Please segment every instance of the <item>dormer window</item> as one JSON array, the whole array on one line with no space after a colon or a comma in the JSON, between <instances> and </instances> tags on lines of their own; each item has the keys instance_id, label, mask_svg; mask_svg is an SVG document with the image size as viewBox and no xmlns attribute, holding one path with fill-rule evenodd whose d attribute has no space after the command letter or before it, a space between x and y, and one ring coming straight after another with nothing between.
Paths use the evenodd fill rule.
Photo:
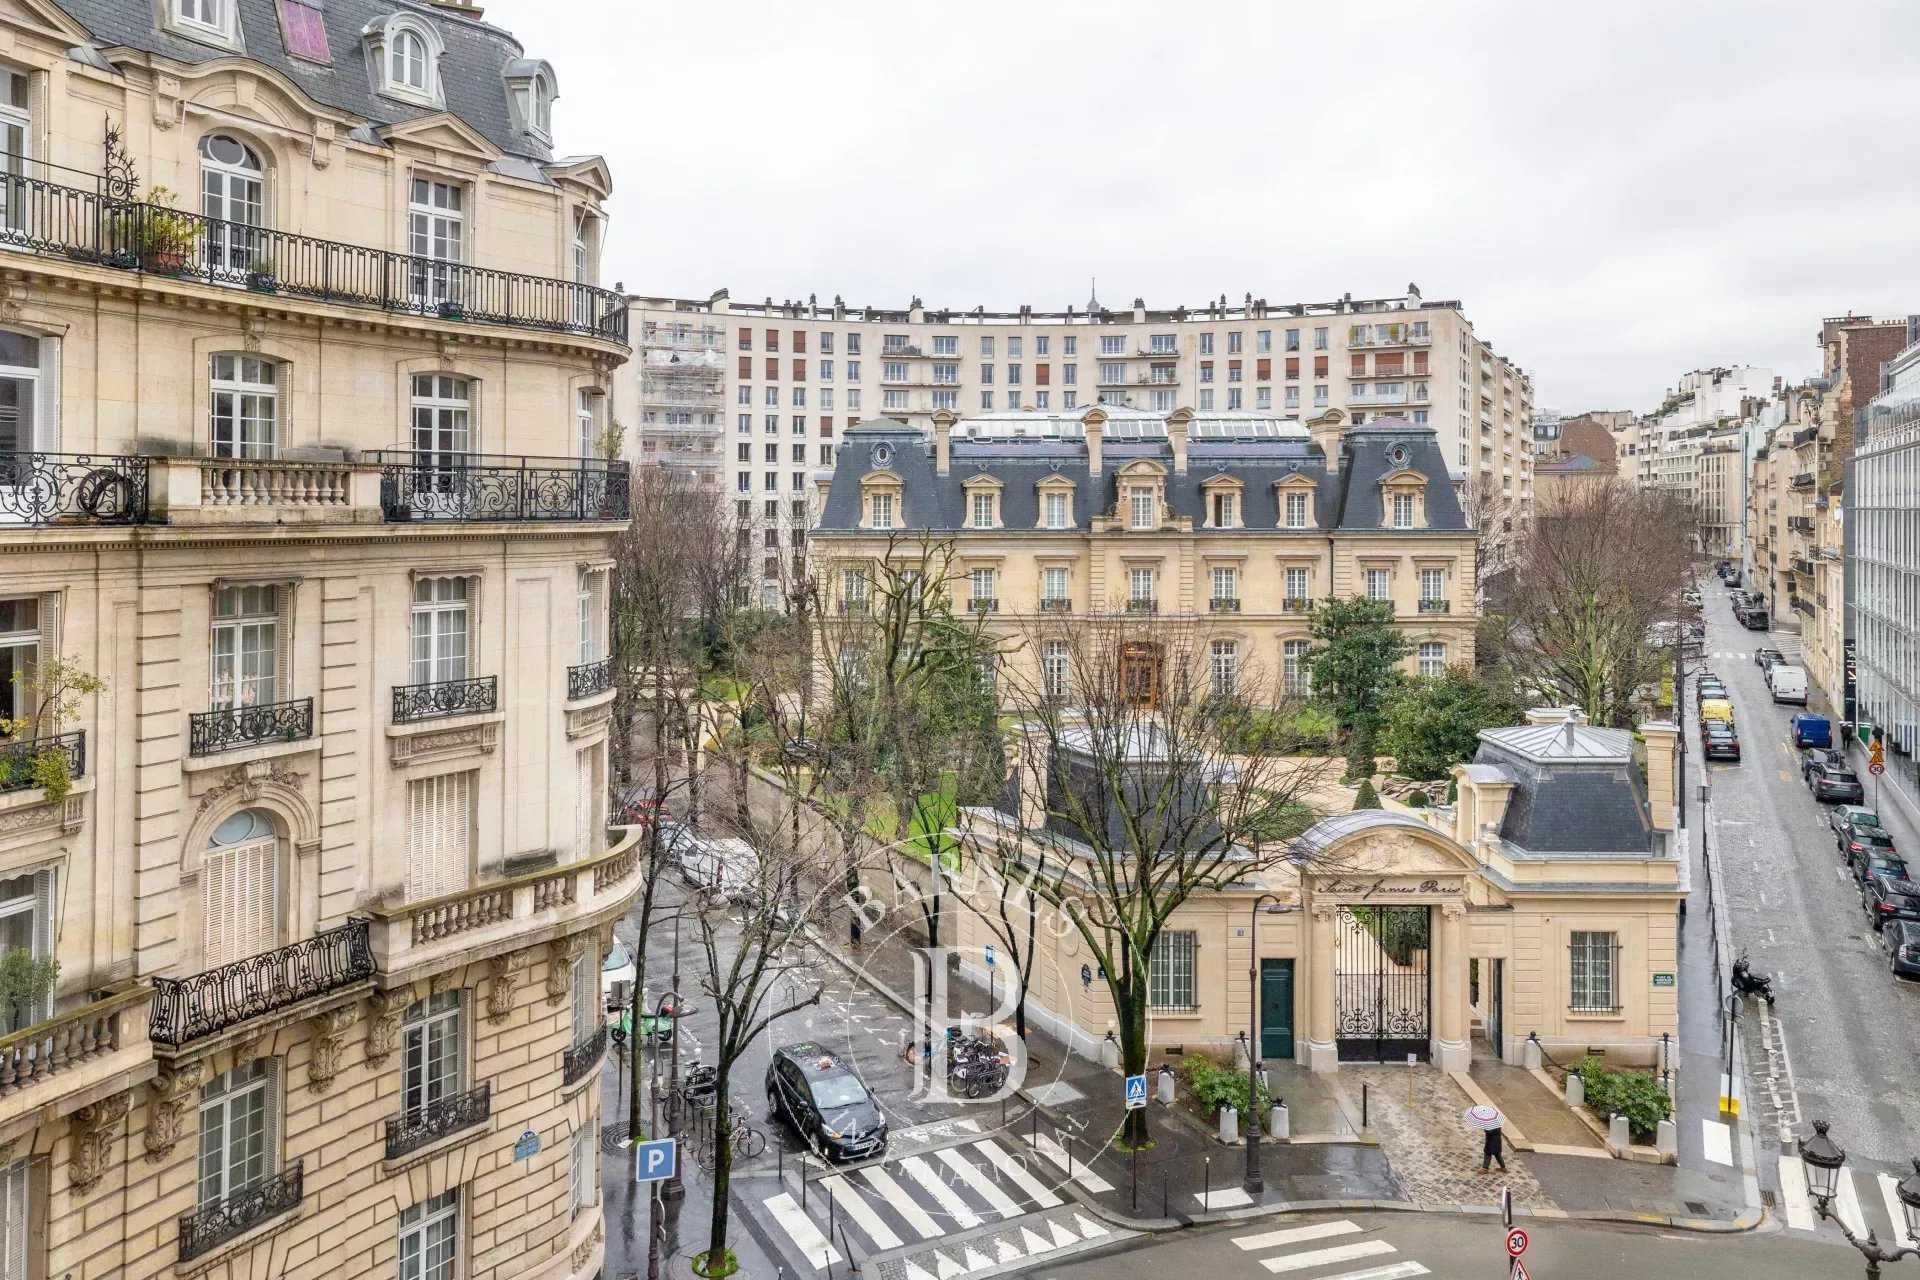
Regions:
<instances>
[{"instance_id":1,"label":"dormer window","mask_svg":"<svg viewBox=\"0 0 1920 1280\"><path fill-rule=\"evenodd\" d=\"M389 51L389 82L392 87L423 95L429 92L427 50L425 40L415 31L403 29L395 33Z\"/></svg>"},{"instance_id":2,"label":"dormer window","mask_svg":"<svg viewBox=\"0 0 1920 1280\"><path fill-rule=\"evenodd\" d=\"M1426 527L1425 495L1427 482L1422 474L1412 469L1402 469L1387 476L1381 483L1383 518L1384 527L1395 529L1414 529Z\"/></svg>"},{"instance_id":3,"label":"dormer window","mask_svg":"<svg viewBox=\"0 0 1920 1280\"><path fill-rule=\"evenodd\" d=\"M1303 492L1290 492L1285 495L1284 512L1284 528L1305 528L1307 523L1308 496Z\"/></svg>"},{"instance_id":4,"label":"dormer window","mask_svg":"<svg viewBox=\"0 0 1920 1280\"><path fill-rule=\"evenodd\" d=\"M197 41L229 47L236 47L238 39L236 28L236 0L167 0L167 26L175 33Z\"/></svg>"},{"instance_id":5,"label":"dormer window","mask_svg":"<svg viewBox=\"0 0 1920 1280\"><path fill-rule=\"evenodd\" d=\"M1000 505L1001 483L989 475L982 473L969 478L964 484L966 508L966 527L977 530L987 530L1001 527L1001 509Z\"/></svg>"},{"instance_id":6,"label":"dormer window","mask_svg":"<svg viewBox=\"0 0 1920 1280\"><path fill-rule=\"evenodd\" d=\"M1217 492L1212 495L1210 506L1210 525L1215 528L1231 528L1237 526L1237 495L1230 492Z\"/></svg>"},{"instance_id":7,"label":"dormer window","mask_svg":"<svg viewBox=\"0 0 1920 1280\"><path fill-rule=\"evenodd\" d=\"M1415 519L1415 500L1413 494L1406 492L1392 494L1392 527L1402 529L1413 528Z\"/></svg>"},{"instance_id":8,"label":"dormer window","mask_svg":"<svg viewBox=\"0 0 1920 1280\"><path fill-rule=\"evenodd\" d=\"M441 106L440 60L444 47L436 28L413 15L397 14L367 27L365 34L374 63L379 70L380 92L387 96L426 106Z\"/></svg>"},{"instance_id":9,"label":"dormer window","mask_svg":"<svg viewBox=\"0 0 1920 1280\"><path fill-rule=\"evenodd\" d=\"M543 142L550 142L552 135L552 104L557 95L557 85L550 66L542 61L521 60L510 64L507 70L508 85L518 127Z\"/></svg>"},{"instance_id":10,"label":"dormer window","mask_svg":"<svg viewBox=\"0 0 1920 1280\"><path fill-rule=\"evenodd\" d=\"M1129 527L1136 530L1147 530L1156 527L1157 506L1155 493L1151 487L1143 486L1134 486L1129 489Z\"/></svg>"},{"instance_id":11,"label":"dormer window","mask_svg":"<svg viewBox=\"0 0 1920 1280\"><path fill-rule=\"evenodd\" d=\"M1315 526L1314 500L1315 484L1312 479L1297 473L1280 481L1276 484L1279 509L1279 527L1285 529L1307 529Z\"/></svg>"},{"instance_id":12,"label":"dormer window","mask_svg":"<svg viewBox=\"0 0 1920 1280\"><path fill-rule=\"evenodd\" d=\"M1045 495L1045 526L1050 529L1064 529L1068 526L1070 518L1070 496L1064 492L1052 492Z\"/></svg>"},{"instance_id":13,"label":"dormer window","mask_svg":"<svg viewBox=\"0 0 1920 1280\"><path fill-rule=\"evenodd\" d=\"M891 493L872 494L870 526L877 530L892 530L895 524L895 495Z\"/></svg>"},{"instance_id":14,"label":"dormer window","mask_svg":"<svg viewBox=\"0 0 1920 1280\"><path fill-rule=\"evenodd\" d=\"M994 523L994 496L989 492L975 492L971 498L971 527L979 529L993 528Z\"/></svg>"},{"instance_id":15,"label":"dormer window","mask_svg":"<svg viewBox=\"0 0 1920 1280\"><path fill-rule=\"evenodd\" d=\"M1065 530L1073 527L1073 486L1071 481L1056 473L1049 475L1038 482L1038 527L1047 530Z\"/></svg>"},{"instance_id":16,"label":"dormer window","mask_svg":"<svg viewBox=\"0 0 1920 1280\"><path fill-rule=\"evenodd\" d=\"M1204 514L1204 529L1234 529L1242 527L1241 481L1222 472L1202 482L1202 506Z\"/></svg>"}]
</instances>

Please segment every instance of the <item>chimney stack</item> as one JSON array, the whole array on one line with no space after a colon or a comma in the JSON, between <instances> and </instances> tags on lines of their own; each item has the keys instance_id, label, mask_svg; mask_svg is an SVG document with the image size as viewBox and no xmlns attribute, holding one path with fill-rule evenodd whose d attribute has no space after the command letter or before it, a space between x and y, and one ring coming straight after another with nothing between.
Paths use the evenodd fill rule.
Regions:
<instances>
[{"instance_id":1,"label":"chimney stack","mask_svg":"<svg viewBox=\"0 0 1920 1280\"><path fill-rule=\"evenodd\" d=\"M1188 443L1190 423L1193 416L1193 409L1182 407L1174 411L1167 419L1167 429L1172 451L1174 475L1185 475L1188 470Z\"/></svg>"},{"instance_id":2,"label":"chimney stack","mask_svg":"<svg viewBox=\"0 0 1920 1280\"><path fill-rule=\"evenodd\" d=\"M1311 442L1324 454L1328 475L1337 474L1340 464L1341 443L1345 432L1345 419L1339 410L1331 410L1325 414L1308 421Z\"/></svg>"},{"instance_id":3,"label":"chimney stack","mask_svg":"<svg viewBox=\"0 0 1920 1280\"><path fill-rule=\"evenodd\" d=\"M1676 750L1679 731L1675 723L1655 721L1641 725L1640 732L1646 745L1646 779L1651 825L1655 831L1669 833L1675 831L1676 787Z\"/></svg>"},{"instance_id":4,"label":"chimney stack","mask_svg":"<svg viewBox=\"0 0 1920 1280\"><path fill-rule=\"evenodd\" d=\"M1089 409L1082 419L1088 453L1089 474L1093 477L1101 477L1103 466L1103 430L1107 415L1098 406Z\"/></svg>"},{"instance_id":5,"label":"chimney stack","mask_svg":"<svg viewBox=\"0 0 1920 1280\"><path fill-rule=\"evenodd\" d=\"M936 411L932 416L935 451L936 474L943 477L949 474L951 461L951 451L950 436L956 416L951 410L942 409Z\"/></svg>"}]
</instances>

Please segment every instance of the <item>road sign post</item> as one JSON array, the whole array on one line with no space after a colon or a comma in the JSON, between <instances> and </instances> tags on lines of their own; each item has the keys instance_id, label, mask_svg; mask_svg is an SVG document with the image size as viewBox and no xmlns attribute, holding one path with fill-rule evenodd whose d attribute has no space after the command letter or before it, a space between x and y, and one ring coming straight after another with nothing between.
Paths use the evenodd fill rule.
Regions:
<instances>
[{"instance_id":1,"label":"road sign post","mask_svg":"<svg viewBox=\"0 0 1920 1280\"><path fill-rule=\"evenodd\" d=\"M677 1141L674 1137L635 1143L635 1184L657 1183L674 1177L677 1166Z\"/></svg>"},{"instance_id":2,"label":"road sign post","mask_svg":"<svg viewBox=\"0 0 1920 1280\"><path fill-rule=\"evenodd\" d=\"M1505 1244L1506 1252L1510 1257L1517 1258L1524 1254L1528 1246L1529 1238L1523 1228L1510 1227L1506 1233Z\"/></svg>"},{"instance_id":3,"label":"road sign post","mask_svg":"<svg viewBox=\"0 0 1920 1280\"><path fill-rule=\"evenodd\" d=\"M1148 1095L1147 1084L1147 1077L1144 1073L1125 1077L1125 1107L1127 1111L1146 1109Z\"/></svg>"},{"instance_id":4,"label":"road sign post","mask_svg":"<svg viewBox=\"0 0 1920 1280\"><path fill-rule=\"evenodd\" d=\"M1503 1223L1504 1227L1511 1229L1513 1225L1513 1197L1510 1187L1502 1187L1501 1200Z\"/></svg>"}]
</instances>

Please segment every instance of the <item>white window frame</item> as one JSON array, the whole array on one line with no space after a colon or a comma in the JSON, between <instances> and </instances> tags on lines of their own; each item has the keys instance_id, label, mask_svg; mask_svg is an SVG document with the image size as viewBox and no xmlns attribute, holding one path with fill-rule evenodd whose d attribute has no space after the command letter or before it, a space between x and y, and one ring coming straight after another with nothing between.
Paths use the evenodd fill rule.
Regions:
<instances>
[{"instance_id":1,"label":"white window frame","mask_svg":"<svg viewBox=\"0 0 1920 1280\"><path fill-rule=\"evenodd\" d=\"M870 528L877 530L891 530L895 528L895 495L891 492L881 492L870 495Z\"/></svg>"},{"instance_id":2,"label":"white window frame","mask_svg":"<svg viewBox=\"0 0 1920 1280\"><path fill-rule=\"evenodd\" d=\"M1310 570L1303 566L1291 566L1284 569L1284 594L1286 598L1298 600L1310 599L1311 594Z\"/></svg>"},{"instance_id":3,"label":"white window frame","mask_svg":"<svg viewBox=\"0 0 1920 1280\"><path fill-rule=\"evenodd\" d=\"M1364 568L1362 574L1363 590L1367 599L1375 601L1386 601L1391 599L1391 572L1386 568Z\"/></svg>"},{"instance_id":4,"label":"white window frame","mask_svg":"<svg viewBox=\"0 0 1920 1280\"><path fill-rule=\"evenodd\" d=\"M30 1158L12 1162L0 1171L0 1275L10 1280L26 1280L36 1274L31 1247L37 1230L32 1226L36 1212L44 1212L44 1208L36 1209L33 1192L35 1184Z\"/></svg>"},{"instance_id":5,"label":"white window frame","mask_svg":"<svg viewBox=\"0 0 1920 1280\"><path fill-rule=\"evenodd\" d=\"M1071 494L1057 490L1048 492L1044 495L1045 527L1049 529L1060 530L1071 527Z\"/></svg>"},{"instance_id":6,"label":"white window frame","mask_svg":"<svg viewBox=\"0 0 1920 1280\"><path fill-rule=\"evenodd\" d=\"M211 456L229 458L271 458L279 456L279 428L278 363L245 353L220 352L209 356L210 398L209 444Z\"/></svg>"},{"instance_id":7,"label":"white window frame","mask_svg":"<svg viewBox=\"0 0 1920 1280\"><path fill-rule=\"evenodd\" d=\"M1128 491L1129 501L1129 528L1136 530L1151 530L1158 526L1156 494L1151 486L1130 486Z\"/></svg>"},{"instance_id":8,"label":"white window frame","mask_svg":"<svg viewBox=\"0 0 1920 1280\"><path fill-rule=\"evenodd\" d=\"M0 597L0 603L9 604L20 610L30 610L33 616L33 624L0 631L0 652L6 653L7 661L0 673L0 697L7 699L7 707L13 713L6 718L33 720L36 703L31 685L40 663L46 623L44 603L39 596ZM30 725L28 732L33 734L37 727Z\"/></svg>"},{"instance_id":9,"label":"white window frame","mask_svg":"<svg viewBox=\"0 0 1920 1280\"><path fill-rule=\"evenodd\" d=\"M235 42L235 25L237 17L237 0L167 0L167 28L190 39L230 46Z\"/></svg>"},{"instance_id":10,"label":"white window frame","mask_svg":"<svg viewBox=\"0 0 1920 1280\"><path fill-rule=\"evenodd\" d=\"M0 889L14 895L0 900L0 921L11 921L25 916L25 950L38 961L50 957L53 951L54 870L26 871L0 881ZM33 1026L53 1014L53 997L50 991L32 1005L20 1011L17 1026L13 1008L0 1009L0 1034ZM13 1274L0 1269L0 1276ZM16 932L9 927L7 934Z\"/></svg>"},{"instance_id":11,"label":"white window frame","mask_svg":"<svg viewBox=\"0 0 1920 1280\"><path fill-rule=\"evenodd\" d=\"M210 658L209 707L215 710L270 704L280 700L280 619L284 587L271 584L242 584L218 588L214 596Z\"/></svg>"},{"instance_id":12,"label":"white window frame","mask_svg":"<svg viewBox=\"0 0 1920 1280\"><path fill-rule=\"evenodd\" d=\"M1210 646L1210 686L1213 696L1220 698L1231 698L1236 694L1238 674L1238 646L1236 641L1229 639L1214 639Z\"/></svg>"},{"instance_id":13,"label":"white window frame","mask_svg":"<svg viewBox=\"0 0 1920 1280\"><path fill-rule=\"evenodd\" d=\"M469 679L472 669L471 581L465 576L457 575L442 577L421 577L415 580L410 615L409 683L415 685L438 684Z\"/></svg>"},{"instance_id":14,"label":"white window frame","mask_svg":"<svg viewBox=\"0 0 1920 1280\"><path fill-rule=\"evenodd\" d=\"M199 1149L196 1164L197 1203L204 1208L221 1204L278 1171L275 1071L272 1059L258 1059L220 1074L203 1087L199 1109ZM235 1121L244 1125L239 1143L235 1138Z\"/></svg>"},{"instance_id":15,"label":"white window frame","mask_svg":"<svg viewBox=\"0 0 1920 1280\"><path fill-rule=\"evenodd\" d=\"M1610 930L1574 930L1569 933L1569 983L1568 1002L1570 1011L1578 1013L1613 1013L1620 1008L1619 934Z\"/></svg>"},{"instance_id":16,"label":"white window frame","mask_svg":"<svg viewBox=\"0 0 1920 1280\"><path fill-rule=\"evenodd\" d=\"M214 272L233 276L248 272L256 258L258 238L249 232L264 225L265 164L254 146L230 133L217 130L203 136L198 145L201 212L209 221L202 227L204 266ZM245 158L253 163L223 161L207 152L216 137L238 146Z\"/></svg>"},{"instance_id":17,"label":"white window frame","mask_svg":"<svg viewBox=\"0 0 1920 1280\"><path fill-rule=\"evenodd\" d=\"M1284 641L1282 646L1283 668L1283 690L1288 696L1306 697L1311 695L1312 689L1311 654L1312 648L1310 640L1295 638Z\"/></svg>"},{"instance_id":18,"label":"white window frame","mask_svg":"<svg viewBox=\"0 0 1920 1280\"><path fill-rule=\"evenodd\" d=\"M463 993L457 989L431 994L411 1004L404 1015L401 1040L401 1083L400 1104L403 1115L412 1115L436 1103L458 1096L468 1088Z\"/></svg>"},{"instance_id":19,"label":"white window frame","mask_svg":"<svg viewBox=\"0 0 1920 1280\"><path fill-rule=\"evenodd\" d=\"M1420 569L1419 573L1420 593L1419 598L1423 601L1440 601L1447 597L1445 568L1430 567Z\"/></svg>"},{"instance_id":20,"label":"white window frame","mask_svg":"<svg viewBox=\"0 0 1920 1280\"><path fill-rule=\"evenodd\" d=\"M397 15L387 21L379 36L379 70L380 92L385 95L424 105L437 106L441 104L443 89L439 64L445 48L438 33L429 22L406 15ZM403 43L410 38L418 43L418 81L410 76L412 59L407 56ZM402 74L395 74L397 61Z\"/></svg>"},{"instance_id":21,"label":"white window frame","mask_svg":"<svg viewBox=\"0 0 1920 1280\"><path fill-rule=\"evenodd\" d=\"M1067 642L1060 640L1051 640L1044 643L1042 654L1043 689L1047 697L1058 700L1071 697L1071 665Z\"/></svg>"},{"instance_id":22,"label":"white window frame","mask_svg":"<svg viewBox=\"0 0 1920 1280\"><path fill-rule=\"evenodd\" d=\"M1415 527L1415 495L1407 492L1396 492L1391 495L1391 527L1397 529L1406 529Z\"/></svg>"},{"instance_id":23,"label":"white window frame","mask_svg":"<svg viewBox=\"0 0 1920 1280\"><path fill-rule=\"evenodd\" d=\"M1042 599L1049 601L1063 601L1069 598L1070 588L1070 579L1069 570L1064 566L1043 566L1041 570Z\"/></svg>"},{"instance_id":24,"label":"white window frame","mask_svg":"<svg viewBox=\"0 0 1920 1280\"><path fill-rule=\"evenodd\" d=\"M606 571L598 568L583 568L577 571L576 586L579 664L583 665L599 661L606 656L606 611L604 605Z\"/></svg>"},{"instance_id":25,"label":"white window frame","mask_svg":"<svg viewBox=\"0 0 1920 1280\"><path fill-rule=\"evenodd\" d=\"M1197 1008L1197 964L1198 936L1195 930L1164 930L1156 936L1150 956L1149 971L1149 1008L1155 1011L1190 1011Z\"/></svg>"},{"instance_id":26,"label":"white window frame","mask_svg":"<svg viewBox=\"0 0 1920 1280\"><path fill-rule=\"evenodd\" d=\"M1152 567L1137 567L1129 568L1128 578L1130 603L1151 603L1155 600L1156 572Z\"/></svg>"},{"instance_id":27,"label":"white window frame","mask_svg":"<svg viewBox=\"0 0 1920 1280\"><path fill-rule=\"evenodd\" d=\"M1309 494L1299 491L1291 491L1283 494L1284 528L1301 529L1308 527L1309 507Z\"/></svg>"},{"instance_id":28,"label":"white window frame","mask_svg":"<svg viewBox=\"0 0 1920 1280\"><path fill-rule=\"evenodd\" d=\"M1214 565L1210 571L1212 600L1232 600L1238 598L1237 568L1227 565Z\"/></svg>"},{"instance_id":29,"label":"white window frame","mask_svg":"<svg viewBox=\"0 0 1920 1280\"><path fill-rule=\"evenodd\" d=\"M990 529L996 526L997 504L997 496L990 492L975 492L970 499L970 526L977 529Z\"/></svg>"},{"instance_id":30,"label":"white window frame","mask_svg":"<svg viewBox=\"0 0 1920 1280\"><path fill-rule=\"evenodd\" d=\"M997 571L990 567L978 566L969 570L969 586L970 606L997 599Z\"/></svg>"},{"instance_id":31,"label":"white window frame","mask_svg":"<svg viewBox=\"0 0 1920 1280\"><path fill-rule=\"evenodd\" d=\"M474 451L473 424L473 382L468 378L449 374L421 373L413 376L410 383L410 441L417 463L424 462L436 468L450 468L464 463Z\"/></svg>"},{"instance_id":32,"label":"white window frame","mask_svg":"<svg viewBox=\"0 0 1920 1280\"><path fill-rule=\"evenodd\" d=\"M1445 674L1447 664L1446 647L1444 642L1430 641L1420 643L1417 653L1418 673L1424 677L1437 678Z\"/></svg>"},{"instance_id":33,"label":"white window frame","mask_svg":"<svg viewBox=\"0 0 1920 1280\"><path fill-rule=\"evenodd\" d=\"M468 185L430 174L416 173L410 177L408 215L409 286L414 305L425 310L456 299L457 268L467 257L466 213L469 202Z\"/></svg>"},{"instance_id":34,"label":"white window frame","mask_svg":"<svg viewBox=\"0 0 1920 1280\"><path fill-rule=\"evenodd\" d=\"M460 1273L460 1204L458 1187L408 1207L400 1216L398 1230L398 1275L401 1280L456 1280Z\"/></svg>"},{"instance_id":35,"label":"white window frame","mask_svg":"<svg viewBox=\"0 0 1920 1280\"><path fill-rule=\"evenodd\" d=\"M583 1124L576 1131L571 1139L570 1182L570 1219L576 1219L580 1213L594 1206L599 1181L597 1164L598 1146L593 1128Z\"/></svg>"}]
</instances>

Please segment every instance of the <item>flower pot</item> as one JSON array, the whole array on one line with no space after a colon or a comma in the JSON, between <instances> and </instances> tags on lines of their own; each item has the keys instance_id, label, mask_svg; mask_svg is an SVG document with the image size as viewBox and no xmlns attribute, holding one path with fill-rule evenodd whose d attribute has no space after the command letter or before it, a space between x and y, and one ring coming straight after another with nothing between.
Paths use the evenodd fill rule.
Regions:
<instances>
[{"instance_id":1,"label":"flower pot","mask_svg":"<svg viewBox=\"0 0 1920 1280\"><path fill-rule=\"evenodd\" d=\"M464 308L459 302L445 301L437 304L437 313L440 318L454 320L464 320Z\"/></svg>"},{"instance_id":2,"label":"flower pot","mask_svg":"<svg viewBox=\"0 0 1920 1280\"><path fill-rule=\"evenodd\" d=\"M276 277L269 273L261 272L252 272L247 276L247 287L249 291L270 294L277 294L279 287L279 283Z\"/></svg>"},{"instance_id":3,"label":"flower pot","mask_svg":"<svg viewBox=\"0 0 1920 1280\"><path fill-rule=\"evenodd\" d=\"M172 250L151 250L143 255L143 269L152 273L178 276L185 271L186 256L183 252Z\"/></svg>"}]
</instances>

